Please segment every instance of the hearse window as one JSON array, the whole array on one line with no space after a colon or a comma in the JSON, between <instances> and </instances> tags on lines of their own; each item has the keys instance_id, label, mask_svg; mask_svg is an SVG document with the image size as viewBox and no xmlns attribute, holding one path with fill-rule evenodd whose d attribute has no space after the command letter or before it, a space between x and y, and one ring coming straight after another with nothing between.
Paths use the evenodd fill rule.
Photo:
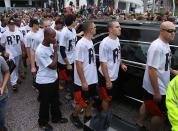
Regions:
<instances>
[{"instance_id":1,"label":"hearse window","mask_svg":"<svg viewBox=\"0 0 178 131\"><path fill-rule=\"evenodd\" d=\"M146 58L147 52L149 45L147 44L141 44L137 42L129 42L129 41L127 42L120 40L121 46L122 59L129 60L129 61L133 61L141 63L146 63Z\"/></svg>"},{"instance_id":2,"label":"hearse window","mask_svg":"<svg viewBox=\"0 0 178 131\"><path fill-rule=\"evenodd\" d=\"M139 27L134 27L133 29L133 26L129 27L123 26L125 27L122 27L120 39L121 46L122 52L122 58L131 61L136 61L134 62L144 63L145 65L146 61L147 51L149 47L151 41L153 41L155 39L153 34L156 34L156 38L158 35L158 30L152 30L153 33L150 33L150 30L147 30L143 28ZM149 37L148 34L151 34Z\"/></svg>"},{"instance_id":3,"label":"hearse window","mask_svg":"<svg viewBox=\"0 0 178 131\"><path fill-rule=\"evenodd\" d=\"M176 36L173 42L169 44L174 45L178 46L178 32L176 32Z\"/></svg>"},{"instance_id":4,"label":"hearse window","mask_svg":"<svg viewBox=\"0 0 178 131\"><path fill-rule=\"evenodd\" d=\"M133 40L138 41L151 42L155 40L159 35L159 29L148 28L144 27L140 27L136 26L137 27L129 26L122 26L121 35L120 39Z\"/></svg>"}]
</instances>

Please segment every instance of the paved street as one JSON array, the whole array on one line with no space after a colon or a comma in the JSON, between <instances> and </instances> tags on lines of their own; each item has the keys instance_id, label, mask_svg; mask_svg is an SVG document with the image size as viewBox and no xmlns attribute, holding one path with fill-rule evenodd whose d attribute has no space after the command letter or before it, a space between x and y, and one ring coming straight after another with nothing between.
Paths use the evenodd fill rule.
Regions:
<instances>
[{"instance_id":1,"label":"paved street","mask_svg":"<svg viewBox=\"0 0 178 131\"><path fill-rule=\"evenodd\" d=\"M29 73L26 75L26 79L23 82L19 87L19 91L16 93L12 92L12 90L9 90L9 99L7 112L7 126L9 130L10 131L41 131L38 127L37 121L38 117L38 112L39 104L37 101L37 93L32 87L31 80L31 76ZM52 124L54 128L54 131L75 131L77 130L70 122L66 124ZM67 119L71 113L72 106L70 104L69 105L67 100L62 100L63 105L62 103L61 109L65 117L66 115Z\"/></svg>"},{"instance_id":2,"label":"paved street","mask_svg":"<svg viewBox=\"0 0 178 131\"><path fill-rule=\"evenodd\" d=\"M38 116L38 112L39 104L37 101L37 93L31 86L31 76L28 71L28 74L26 75L26 79L23 82L19 87L19 91L16 93L12 92L12 90L9 90L9 99L7 113L7 126L9 130L10 131L41 131L41 130L38 126L37 122ZM114 113L124 120L134 125L138 114L138 108L140 105L126 99L122 99L117 102L113 102L112 105L112 109ZM72 109L71 103L64 99L64 97L65 93L63 91L62 94L61 98L62 104L61 109L64 115L68 118L71 113ZM53 128L54 126L54 131L80 131L74 127L71 123L70 121L66 124L52 124ZM149 122L149 120L147 120L147 125ZM168 129L167 129L163 131L168 131Z\"/></svg>"}]
</instances>

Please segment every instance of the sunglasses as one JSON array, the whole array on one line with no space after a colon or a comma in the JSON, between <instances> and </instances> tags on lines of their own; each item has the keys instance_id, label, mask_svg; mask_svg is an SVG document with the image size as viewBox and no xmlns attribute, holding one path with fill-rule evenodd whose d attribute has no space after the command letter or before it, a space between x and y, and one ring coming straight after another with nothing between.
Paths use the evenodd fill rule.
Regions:
<instances>
[{"instance_id":1,"label":"sunglasses","mask_svg":"<svg viewBox=\"0 0 178 131\"><path fill-rule=\"evenodd\" d=\"M174 33L172 32L176 33L176 29L162 29L165 31L169 33Z\"/></svg>"}]
</instances>

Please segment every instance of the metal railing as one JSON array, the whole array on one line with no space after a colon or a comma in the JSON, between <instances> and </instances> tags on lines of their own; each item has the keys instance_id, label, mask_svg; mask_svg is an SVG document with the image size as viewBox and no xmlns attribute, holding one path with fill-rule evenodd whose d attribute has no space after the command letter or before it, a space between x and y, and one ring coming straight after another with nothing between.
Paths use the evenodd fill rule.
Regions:
<instances>
[{"instance_id":1,"label":"metal railing","mask_svg":"<svg viewBox=\"0 0 178 131\"><path fill-rule=\"evenodd\" d=\"M146 64L138 62L128 60L124 59L121 59L123 63L124 63L128 65L142 69L145 69L146 68Z\"/></svg>"}]
</instances>

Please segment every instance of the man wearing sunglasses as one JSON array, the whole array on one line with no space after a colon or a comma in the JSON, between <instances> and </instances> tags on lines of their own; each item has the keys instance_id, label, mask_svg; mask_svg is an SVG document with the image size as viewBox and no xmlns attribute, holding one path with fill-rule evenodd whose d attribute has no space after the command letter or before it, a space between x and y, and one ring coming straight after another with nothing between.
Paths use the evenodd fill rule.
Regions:
<instances>
[{"instance_id":1,"label":"man wearing sunglasses","mask_svg":"<svg viewBox=\"0 0 178 131\"><path fill-rule=\"evenodd\" d=\"M143 85L143 96L144 102L141 107L140 110L140 115L137 124L141 129L145 128L144 125L144 120L145 116L147 113L151 114L152 118L151 119L151 123L150 130L153 131L159 131L165 117L166 110L165 101L165 97L168 85L170 78L170 72L175 75L177 74L177 71L170 68L171 64L171 51L169 46L169 42L173 41L176 33L176 28L175 26L172 22L166 21L161 24L160 29L160 33L159 38L152 42L148 50L147 56L147 60L146 69L144 74Z\"/></svg>"}]
</instances>

